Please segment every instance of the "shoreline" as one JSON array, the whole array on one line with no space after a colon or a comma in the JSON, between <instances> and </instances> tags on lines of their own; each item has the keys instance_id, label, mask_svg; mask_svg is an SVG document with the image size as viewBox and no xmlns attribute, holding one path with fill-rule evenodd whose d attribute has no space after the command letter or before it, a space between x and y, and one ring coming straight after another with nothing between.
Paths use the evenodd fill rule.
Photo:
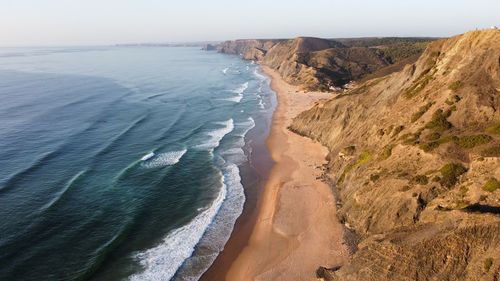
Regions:
<instances>
[{"instance_id":1,"label":"shoreline","mask_svg":"<svg viewBox=\"0 0 500 281\"><path fill-rule=\"evenodd\" d=\"M287 129L293 117L312 106L318 100L331 98L331 94L318 92L300 93L298 87L290 85L283 80L277 72L262 65L262 70L271 80L271 88L276 94L278 102L273 114L271 128L266 141L269 152L274 163L257 202L254 218L246 220L252 224L245 243L239 240L240 251L236 254L237 248L228 243L227 248L235 259L225 259L225 263L214 263L200 280L211 280L207 277L229 280L316 280L316 271L320 266L329 267L340 266L346 262L349 252L343 240L343 227L336 217L336 205L331 188L320 179L323 172L322 167L326 162L327 149L320 144L308 138L294 134ZM230 240L234 239L241 230L236 228Z\"/></svg>"},{"instance_id":2,"label":"shoreline","mask_svg":"<svg viewBox=\"0 0 500 281\"><path fill-rule=\"evenodd\" d=\"M234 260L236 259L242 250L246 247L257 219L258 212L263 191L274 163L271 157L267 144L267 140L269 136L271 128L272 117L276 108L276 97L274 97L272 106L273 108L268 118L263 118L263 120L267 120L266 123L256 123L254 130L250 131L247 136L250 141L251 152L249 161L240 167L240 174L244 188L245 196L245 201L242 213L235 222L233 230L223 249L209 268L203 274L200 278L200 281L207 281L222 280L227 273Z\"/></svg>"}]
</instances>

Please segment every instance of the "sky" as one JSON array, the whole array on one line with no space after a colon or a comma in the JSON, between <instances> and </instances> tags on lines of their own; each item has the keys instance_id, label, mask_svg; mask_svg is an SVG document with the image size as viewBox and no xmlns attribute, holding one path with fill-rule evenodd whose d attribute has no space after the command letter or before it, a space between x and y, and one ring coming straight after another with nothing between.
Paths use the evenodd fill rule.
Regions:
<instances>
[{"instance_id":1,"label":"sky","mask_svg":"<svg viewBox=\"0 0 500 281\"><path fill-rule=\"evenodd\" d=\"M422 36L445 37L461 33L477 28L485 28L495 25L500 27L500 0L296 0L142 0L0 0L0 46L97 45L128 43L149 43L213 41L247 38L290 38L300 36L310 36L331 38L348 37L396 36Z\"/></svg>"}]
</instances>

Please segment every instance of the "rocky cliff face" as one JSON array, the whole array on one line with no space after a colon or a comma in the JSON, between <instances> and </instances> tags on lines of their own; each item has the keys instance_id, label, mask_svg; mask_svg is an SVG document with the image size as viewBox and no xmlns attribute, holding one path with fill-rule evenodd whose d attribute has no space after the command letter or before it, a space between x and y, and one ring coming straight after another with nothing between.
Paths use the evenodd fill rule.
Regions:
<instances>
[{"instance_id":1,"label":"rocky cliff face","mask_svg":"<svg viewBox=\"0 0 500 281\"><path fill-rule=\"evenodd\" d=\"M370 80L351 90L328 101L320 103L297 117L292 125L291 130L318 140L330 149L329 162L326 177L333 185L340 201L339 216L346 226L355 230L363 239L349 264L337 271L321 270L322 277L333 280L500 280L500 89L500 30L487 30L467 33L456 37L431 43L417 62L406 66L403 70L384 77ZM326 62L311 53L304 58L311 65L342 65L337 62ZM364 54L363 66L382 64L369 54ZM344 53L333 57L350 56Z\"/></svg>"},{"instance_id":2,"label":"rocky cliff face","mask_svg":"<svg viewBox=\"0 0 500 281\"><path fill-rule=\"evenodd\" d=\"M224 42L218 46L218 50L223 53L240 55L245 59L258 61L278 71L287 82L294 85L299 85L308 90L328 90L334 87L340 87L352 80L358 79L389 65L388 61L374 48L362 47L348 47L337 41L310 37L301 37L289 40L240 40Z\"/></svg>"}]
</instances>

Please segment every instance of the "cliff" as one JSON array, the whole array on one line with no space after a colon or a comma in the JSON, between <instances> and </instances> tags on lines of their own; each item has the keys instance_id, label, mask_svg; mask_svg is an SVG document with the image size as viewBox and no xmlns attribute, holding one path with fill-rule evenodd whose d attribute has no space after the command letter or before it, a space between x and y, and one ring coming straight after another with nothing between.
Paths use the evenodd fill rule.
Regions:
<instances>
[{"instance_id":1,"label":"cliff","mask_svg":"<svg viewBox=\"0 0 500 281\"><path fill-rule=\"evenodd\" d=\"M339 216L346 226L356 231L362 239L350 263L337 271L322 268L318 273L327 280L498 280L500 276L500 91L500 30L486 30L472 32L448 39L431 42L417 61L390 75L370 80L330 100L318 104L296 117L290 129L319 141L329 148L330 154L325 179L333 184L339 202ZM306 61L314 70L325 64L335 73L342 73L338 62L325 61L345 57L349 60L351 54L339 52L325 59L317 52L335 52L339 50L326 48L299 57L296 61ZM362 67L353 76L372 71L385 63L364 52Z\"/></svg>"},{"instance_id":2,"label":"cliff","mask_svg":"<svg viewBox=\"0 0 500 281\"><path fill-rule=\"evenodd\" d=\"M371 74L375 74L379 71L385 70L385 74L400 70L403 65L398 64L400 56L395 56L395 50L401 50L401 42L395 41L400 45L391 45L390 49L383 46L373 46L369 43L379 42L374 39L368 39L355 41L346 41L349 46L334 40L307 37L300 37L295 39L285 40L245 40L227 41L217 46L217 50L223 53L241 55L244 59L257 61L278 71L285 81L293 85L298 85L307 90L321 90L326 91L343 86L349 82L359 80ZM416 54L420 54L423 49L414 47L414 42L406 38L405 48L409 48ZM404 58L411 64L417 57Z\"/></svg>"}]
</instances>

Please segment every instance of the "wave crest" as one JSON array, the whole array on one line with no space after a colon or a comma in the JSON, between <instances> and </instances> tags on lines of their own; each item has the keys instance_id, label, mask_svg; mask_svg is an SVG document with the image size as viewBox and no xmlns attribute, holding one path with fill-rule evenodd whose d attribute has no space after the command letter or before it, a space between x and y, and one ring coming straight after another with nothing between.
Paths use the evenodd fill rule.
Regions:
<instances>
[{"instance_id":1,"label":"wave crest","mask_svg":"<svg viewBox=\"0 0 500 281\"><path fill-rule=\"evenodd\" d=\"M143 159L150 155L150 154L154 154L153 155L144 160L141 164L143 167L148 168L157 168L174 165L179 162L182 157L187 151L187 149L182 149L184 150L177 151L173 151L157 154L155 157L154 153L151 153L147 155L142 158Z\"/></svg>"}]
</instances>

